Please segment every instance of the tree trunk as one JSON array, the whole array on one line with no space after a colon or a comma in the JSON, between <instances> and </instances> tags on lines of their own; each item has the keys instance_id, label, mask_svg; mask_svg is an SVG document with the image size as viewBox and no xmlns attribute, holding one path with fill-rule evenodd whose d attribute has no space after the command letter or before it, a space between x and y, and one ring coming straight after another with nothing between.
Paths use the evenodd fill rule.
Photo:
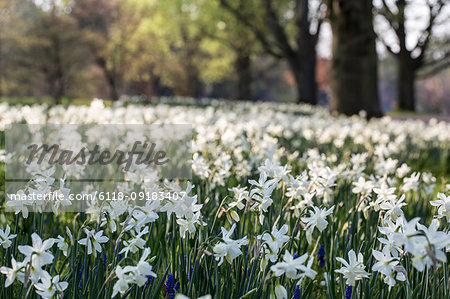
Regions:
<instances>
[{"instance_id":1,"label":"tree trunk","mask_svg":"<svg viewBox=\"0 0 450 299\"><path fill-rule=\"evenodd\" d=\"M316 60L317 60L315 47L306 51L302 50L302 52L288 60L289 66L294 76L295 81L296 85L297 97L297 103L306 103L316 105L317 101L318 91L316 79Z\"/></svg>"},{"instance_id":2,"label":"tree trunk","mask_svg":"<svg viewBox=\"0 0 450 299\"><path fill-rule=\"evenodd\" d=\"M193 97L195 98L200 96L201 90L200 78L199 71L195 65L192 64L194 63L189 63L188 66L185 71L186 72L185 93L186 96Z\"/></svg>"},{"instance_id":3,"label":"tree trunk","mask_svg":"<svg viewBox=\"0 0 450 299\"><path fill-rule=\"evenodd\" d=\"M56 65L57 69L55 75L55 84L54 97L55 105L59 105L62 103L62 99L65 95L65 86L64 77L65 77L60 57L60 53L57 54Z\"/></svg>"},{"instance_id":4,"label":"tree trunk","mask_svg":"<svg viewBox=\"0 0 450 299\"><path fill-rule=\"evenodd\" d=\"M200 78L200 72L196 63L195 58L200 50L197 42L189 40L186 36L184 39L185 51L183 56L181 56L183 68L183 83L181 89L181 94L184 96L194 97L195 98L200 96L201 89Z\"/></svg>"},{"instance_id":5,"label":"tree trunk","mask_svg":"<svg viewBox=\"0 0 450 299\"><path fill-rule=\"evenodd\" d=\"M62 103L62 99L65 95L65 81L64 83L65 76L65 72L63 64L63 58L61 41L58 35L50 33L50 38L51 42L51 48L49 52L53 54L52 57L54 68L54 73L49 77L54 81L53 84L54 85L53 96L55 105L59 105Z\"/></svg>"},{"instance_id":6,"label":"tree trunk","mask_svg":"<svg viewBox=\"0 0 450 299\"><path fill-rule=\"evenodd\" d=\"M153 75L150 80L150 89L149 95L158 96L160 92L161 88L161 77L156 75Z\"/></svg>"},{"instance_id":7,"label":"tree trunk","mask_svg":"<svg viewBox=\"0 0 450 299\"><path fill-rule=\"evenodd\" d=\"M398 61L397 86L398 109L404 110L415 111L415 91L414 87L415 79L415 71L413 67L413 61L407 57L403 57L399 54Z\"/></svg>"},{"instance_id":8,"label":"tree trunk","mask_svg":"<svg viewBox=\"0 0 450 299\"><path fill-rule=\"evenodd\" d=\"M117 81L113 72L108 69L107 63L105 58L100 56L97 56L95 60L97 64L101 69L104 75L106 81L108 85L110 94L110 97L112 101L117 101L119 98L117 83Z\"/></svg>"},{"instance_id":9,"label":"tree trunk","mask_svg":"<svg viewBox=\"0 0 450 299\"><path fill-rule=\"evenodd\" d=\"M377 55L375 45L375 41L376 37L373 29L372 14L372 0L349 0L345 1L337 0L330 0L329 9L329 14L333 35L331 81L331 103L330 108L335 111L349 115L357 114L362 110L366 111L368 117L378 117L382 115L378 94L377 81Z\"/></svg>"},{"instance_id":10,"label":"tree trunk","mask_svg":"<svg viewBox=\"0 0 450 299\"><path fill-rule=\"evenodd\" d=\"M251 60L250 55L244 51L237 51L237 57L235 63L235 68L237 77L236 88L236 98L239 100L251 100L251 84L252 80L251 67Z\"/></svg>"},{"instance_id":11,"label":"tree trunk","mask_svg":"<svg viewBox=\"0 0 450 299\"><path fill-rule=\"evenodd\" d=\"M119 98L119 94L118 94L116 81L113 75L108 73L107 78L106 77L109 86L110 92L110 96L112 101L117 101Z\"/></svg>"},{"instance_id":12,"label":"tree trunk","mask_svg":"<svg viewBox=\"0 0 450 299\"><path fill-rule=\"evenodd\" d=\"M62 99L65 94L64 90L64 86L61 78L59 79L58 79L55 85L56 85L56 89L54 95L54 101L55 105L59 105L62 104Z\"/></svg>"}]
</instances>

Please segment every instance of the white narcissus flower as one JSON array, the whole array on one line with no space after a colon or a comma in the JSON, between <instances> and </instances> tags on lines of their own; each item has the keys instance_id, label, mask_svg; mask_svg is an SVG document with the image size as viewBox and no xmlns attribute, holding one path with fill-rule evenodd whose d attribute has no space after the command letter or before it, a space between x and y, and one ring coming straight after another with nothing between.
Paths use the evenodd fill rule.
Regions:
<instances>
[{"instance_id":1,"label":"white narcissus flower","mask_svg":"<svg viewBox=\"0 0 450 299\"><path fill-rule=\"evenodd\" d=\"M417 191L417 189L419 185L419 181L420 173L416 172L415 172L409 177L405 177L404 180L404 184L401 188L402 191L404 192L413 191Z\"/></svg>"},{"instance_id":2,"label":"white narcissus flower","mask_svg":"<svg viewBox=\"0 0 450 299\"><path fill-rule=\"evenodd\" d=\"M66 256L67 258L68 254L69 245L66 241L63 236L58 235L57 239L56 240L57 247L63 252L64 256Z\"/></svg>"},{"instance_id":3,"label":"white narcissus flower","mask_svg":"<svg viewBox=\"0 0 450 299\"><path fill-rule=\"evenodd\" d=\"M10 234L10 229L9 225L7 225L4 231L0 229L0 245L5 249L10 247L12 243L11 240L15 238L16 236L16 234Z\"/></svg>"},{"instance_id":4,"label":"white narcissus flower","mask_svg":"<svg viewBox=\"0 0 450 299\"><path fill-rule=\"evenodd\" d=\"M119 253L120 254L125 253L125 257L127 257L129 252L131 251L131 253L136 253L139 249L143 249L145 244L145 240L141 238L143 235L148 233L149 229L147 226L144 229L137 234L132 229L131 234L132 232L133 236L130 240L126 241L124 239L123 243L124 247Z\"/></svg>"},{"instance_id":5,"label":"white narcissus flower","mask_svg":"<svg viewBox=\"0 0 450 299\"><path fill-rule=\"evenodd\" d=\"M58 215L60 207L65 208L63 207L72 205L72 203L69 198L70 189L65 187L64 188L65 180L67 178L63 177L65 178L59 180L60 184L60 188L59 189L54 191L55 196L56 196L60 199L52 202L54 203L50 206L55 215Z\"/></svg>"},{"instance_id":6,"label":"white narcissus flower","mask_svg":"<svg viewBox=\"0 0 450 299\"><path fill-rule=\"evenodd\" d=\"M261 172L258 182L254 180L249 180L248 182L256 187L250 191L250 197L256 202L252 207L253 211L257 209L261 212L267 212L267 209L272 205L273 201L271 197L273 191L276 187L277 182L273 179L267 181L267 175L265 172Z\"/></svg>"},{"instance_id":7,"label":"white narcissus flower","mask_svg":"<svg viewBox=\"0 0 450 299\"><path fill-rule=\"evenodd\" d=\"M306 266L305 266L300 269L304 272L299 274L299 282L298 280L297 285L301 285L302 282L305 277L310 277L308 278L314 279L317 273L316 271L311 268L313 264L314 260L314 256L312 255L311 255Z\"/></svg>"},{"instance_id":8,"label":"white narcissus flower","mask_svg":"<svg viewBox=\"0 0 450 299\"><path fill-rule=\"evenodd\" d=\"M373 191L377 194L377 198L375 202L373 204L375 211L377 211L381 208L379 206L382 202L397 198L396 197L395 193L394 195L395 189L394 187L391 188L390 189L384 180L379 188L374 188Z\"/></svg>"},{"instance_id":9,"label":"white narcissus flower","mask_svg":"<svg viewBox=\"0 0 450 299\"><path fill-rule=\"evenodd\" d=\"M15 195L13 194L9 194L7 193L9 200L6 201L6 206L9 207L14 207L14 210L16 215L20 213L21 212L24 219L28 218L29 213L27 205L31 205L32 201L26 199L27 197L23 190L19 190ZM14 196L18 197L20 199L16 199Z\"/></svg>"},{"instance_id":10,"label":"white narcissus flower","mask_svg":"<svg viewBox=\"0 0 450 299\"><path fill-rule=\"evenodd\" d=\"M95 230L91 230L85 229L85 234L86 233L87 237L82 239L78 241L79 244L87 246L88 254L92 254L92 246L94 246L95 250L99 252L103 251L102 250L100 243L106 243L109 239L108 237L104 236L103 235L103 230L98 231L100 232L95 233Z\"/></svg>"},{"instance_id":11,"label":"white narcissus flower","mask_svg":"<svg viewBox=\"0 0 450 299\"><path fill-rule=\"evenodd\" d=\"M294 279L298 279L304 276L307 276L313 280L317 272L311 269L310 270L311 263L306 266L304 264L308 257L308 254L306 253L303 255L295 258L286 250L283 257L283 261L271 266L271 271L273 271L275 276L278 277L285 274L287 278Z\"/></svg>"},{"instance_id":12,"label":"white narcissus flower","mask_svg":"<svg viewBox=\"0 0 450 299\"><path fill-rule=\"evenodd\" d=\"M393 233L393 239L395 243L404 246L405 250L411 253L417 250L417 245L426 243L426 240L424 236L415 236L419 233L417 230L417 223L421 220L418 217L414 218L408 222L403 215L399 220L401 227L401 231Z\"/></svg>"},{"instance_id":13,"label":"white narcissus flower","mask_svg":"<svg viewBox=\"0 0 450 299\"><path fill-rule=\"evenodd\" d=\"M35 176L34 181L35 182L37 186L48 186L52 185L55 180L52 176L55 172L55 168L53 165L52 167L44 171L42 171ZM48 188L44 188L42 189L46 189Z\"/></svg>"},{"instance_id":14,"label":"white narcissus flower","mask_svg":"<svg viewBox=\"0 0 450 299\"><path fill-rule=\"evenodd\" d=\"M186 233L189 233L190 236L193 236L196 231L196 229L195 224L204 226L208 225L202 220L202 216L200 211L199 211L194 214L190 213L186 213L185 218L181 218L177 219L177 224L181 225L180 226L180 234L182 238L186 238Z\"/></svg>"},{"instance_id":15,"label":"white narcissus flower","mask_svg":"<svg viewBox=\"0 0 450 299\"><path fill-rule=\"evenodd\" d=\"M257 187L262 190L267 189L275 188L276 187L272 187L277 184L277 181L273 179L269 180L266 179L268 179L267 175L264 171L259 174L259 178L258 181L252 180L248 180L249 184L254 186ZM252 196L252 193L250 193L250 196Z\"/></svg>"},{"instance_id":16,"label":"white narcissus flower","mask_svg":"<svg viewBox=\"0 0 450 299\"><path fill-rule=\"evenodd\" d=\"M258 167L258 171L266 173L269 176L273 178L276 182L280 182L282 180L287 180L287 176L290 172L290 168L289 170L287 165L282 166L278 160L272 161L266 158L264 166L262 166Z\"/></svg>"},{"instance_id":17,"label":"white narcissus flower","mask_svg":"<svg viewBox=\"0 0 450 299\"><path fill-rule=\"evenodd\" d=\"M114 233L117 229L117 227L115 219L111 218L110 216L106 216L107 213L104 213L102 217L100 227L104 227L106 225L109 229L111 233Z\"/></svg>"},{"instance_id":18,"label":"white narcissus flower","mask_svg":"<svg viewBox=\"0 0 450 299\"><path fill-rule=\"evenodd\" d=\"M234 201L233 201L228 205L229 207L229 209L236 207L240 210L241 210L245 207L245 203L242 201L244 201L248 198L249 194L248 190L247 192L247 187L243 187L237 186L238 187L229 188L228 190L234 193Z\"/></svg>"},{"instance_id":19,"label":"white narcissus flower","mask_svg":"<svg viewBox=\"0 0 450 299\"><path fill-rule=\"evenodd\" d=\"M264 233L261 237L261 235L256 238L261 239L268 247L265 247L267 252L265 257L269 259L273 262L275 262L278 256L278 252L281 247L291 238L285 234L288 232L288 227L286 223L278 230L275 225L274 225L271 233Z\"/></svg>"},{"instance_id":20,"label":"white narcissus flower","mask_svg":"<svg viewBox=\"0 0 450 299\"><path fill-rule=\"evenodd\" d=\"M357 259L356 253L351 249L348 253L349 260L348 262L344 259L336 256L336 260L342 263L344 266L337 270L334 271L342 274L346 280L346 284L351 286L355 286L357 280L361 280L364 278L368 278L370 274L365 271L365 267L363 263L363 256L360 252Z\"/></svg>"},{"instance_id":21,"label":"white narcissus flower","mask_svg":"<svg viewBox=\"0 0 450 299\"><path fill-rule=\"evenodd\" d=\"M71 232L69 228L66 225L66 234L68 238L68 241L63 237L59 235L58 235L57 239L55 239L57 245L59 249L63 252L64 256L68 257L68 251L70 247L70 245L73 245L73 237Z\"/></svg>"},{"instance_id":22,"label":"white narcissus flower","mask_svg":"<svg viewBox=\"0 0 450 299\"><path fill-rule=\"evenodd\" d=\"M295 178L291 175L288 176L289 180L287 184L286 196L293 199L303 199L302 202L306 196L310 194L308 191L310 185L310 181L308 179L308 175L306 170L304 170L301 175L300 175Z\"/></svg>"},{"instance_id":23,"label":"white narcissus flower","mask_svg":"<svg viewBox=\"0 0 450 299\"><path fill-rule=\"evenodd\" d=\"M146 261L151 251L151 249L149 248L145 248L143 254L135 268L135 275L134 279L135 279L134 283L135 283L140 287L145 284L145 283L148 279L149 276L154 277L158 276L153 271L153 269L151 265Z\"/></svg>"},{"instance_id":24,"label":"white narcissus flower","mask_svg":"<svg viewBox=\"0 0 450 299\"><path fill-rule=\"evenodd\" d=\"M290 237L286 235L288 231L288 226L289 225L285 224L280 228L280 230L277 229L275 225L274 225L271 233L270 234L266 233L262 236L262 240L266 242L266 244L270 247L273 252L277 252L283 245L286 242L290 239Z\"/></svg>"},{"instance_id":25,"label":"white narcissus flower","mask_svg":"<svg viewBox=\"0 0 450 299\"><path fill-rule=\"evenodd\" d=\"M280 285L282 284L277 284L275 287L275 295L276 299L286 299L288 298L287 291L284 286Z\"/></svg>"},{"instance_id":26,"label":"white narcissus flower","mask_svg":"<svg viewBox=\"0 0 450 299\"><path fill-rule=\"evenodd\" d=\"M396 281L394 277L397 272L397 280L404 281L405 277L403 273L395 271L400 267L397 266L399 262L398 258L392 256L388 246L385 246L381 252L376 250L372 250L372 254L377 261L372 267L372 271L377 271L385 276L384 282L391 287L395 285Z\"/></svg>"},{"instance_id":27,"label":"white narcissus flower","mask_svg":"<svg viewBox=\"0 0 450 299\"><path fill-rule=\"evenodd\" d=\"M64 290L68 287L68 282L59 282L59 275L57 275L52 278L48 272L44 271L40 278L41 282L33 284L36 289L36 293L40 295L41 297L46 299L55 298L63 298L63 294Z\"/></svg>"},{"instance_id":28,"label":"white narcissus flower","mask_svg":"<svg viewBox=\"0 0 450 299\"><path fill-rule=\"evenodd\" d=\"M192 168L193 172L203 179L207 179L210 175L211 171L209 168L208 161L201 156L200 156L198 152L193 153Z\"/></svg>"},{"instance_id":29,"label":"white narcissus flower","mask_svg":"<svg viewBox=\"0 0 450 299\"><path fill-rule=\"evenodd\" d=\"M318 207L312 206L312 207L314 211L311 211L309 217L303 217L302 216L301 221L306 224L306 235L308 243L310 244L312 240L312 234L315 227L321 232L327 227L328 223L326 219L327 216L333 213L334 207L334 206L327 210L326 208L320 209Z\"/></svg>"},{"instance_id":30,"label":"white narcissus flower","mask_svg":"<svg viewBox=\"0 0 450 299\"><path fill-rule=\"evenodd\" d=\"M32 246L26 245L18 246L18 250L25 255L25 260L27 263L31 261L33 267L35 271L40 272L42 266L52 263L54 258L52 254L46 251L54 245L55 239L51 238L44 241L43 242L41 238L38 234L34 233L31 236L32 242Z\"/></svg>"},{"instance_id":31,"label":"white narcissus flower","mask_svg":"<svg viewBox=\"0 0 450 299\"><path fill-rule=\"evenodd\" d=\"M131 266L127 266L123 268L119 265L116 266L115 272L116 276L118 279L114 285L113 288L113 292L111 298L115 297L118 293L123 294L128 290L130 281L130 277L129 273L135 268Z\"/></svg>"},{"instance_id":32,"label":"white narcissus flower","mask_svg":"<svg viewBox=\"0 0 450 299\"><path fill-rule=\"evenodd\" d=\"M234 231L236 227L234 223L229 231L222 227L221 229L223 242L220 242L215 245L213 249L215 258L219 261L219 267L223 263L224 257L231 264L234 259L243 253L240 249L241 245L246 245L248 241L246 235L244 238L236 240L231 239L231 235Z\"/></svg>"},{"instance_id":33,"label":"white narcissus flower","mask_svg":"<svg viewBox=\"0 0 450 299\"><path fill-rule=\"evenodd\" d=\"M150 201L146 201L145 206L138 207L140 208L133 211L133 218L135 219L136 223L137 230L140 230L142 226L146 225L148 223L152 223L156 221L159 217L156 211L160 208L160 201L158 200L154 200Z\"/></svg>"},{"instance_id":34,"label":"white narcissus flower","mask_svg":"<svg viewBox=\"0 0 450 299\"><path fill-rule=\"evenodd\" d=\"M402 167L397 168L396 173L399 178L403 178L405 176L409 173L411 169L410 168L407 164L404 163L400 166Z\"/></svg>"},{"instance_id":35,"label":"white narcissus flower","mask_svg":"<svg viewBox=\"0 0 450 299\"><path fill-rule=\"evenodd\" d=\"M229 188L228 190L234 193L233 201L228 204L227 212L229 212L231 217L237 222L241 221L240 220L240 217L238 213L233 209L236 208L242 210L245 206L245 202L249 197L249 191L246 191L247 187L243 187L237 186L238 187Z\"/></svg>"},{"instance_id":36,"label":"white narcissus flower","mask_svg":"<svg viewBox=\"0 0 450 299\"><path fill-rule=\"evenodd\" d=\"M438 216L436 217L441 218L446 217L448 223L450 223L450 196L447 196L443 193L438 193L437 198L438 196L439 200L432 201L429 203L433 206L438 207L438 212L437 210Z\"/></svg>"},{"instance_id":37,"label":"white narcissus flower","mask_svg":"<svg viewBox=\"0 0 450 299\"><path fill-rule=\"evenodd\" d=\"M386 235L386 238L380 237L378 239L385 247L387 246L392 254L396 257L401 253L403 253L402 246L402 240L396 237L395 235L400 228L404 218L398 218L395 224L389 219L383 220L383 226L379 226L378 229L380 233Z\"/></svg>"},{"instance_id":38,"label":"white narcissus flower","mask_svg":"<svg viewBox=\"0 0 450 299\"><path fill-rule=\"evenodd\" d=\"M27 263L21 262L17 262L13 257L11 260L11 267L13 268L10 268L3 266L0 268L0 272L8 277L6 278L5 283L5 288L9 286L13 283L16 278L21 282L23 282L25 277L24 268L26 264Z\"/></svg>"},{"instance_id":39,"label":"white narcissus flower","mask_svg":"<svg viewBox=\"0 0 450 299\"><path fill-rule=\"evenodd\" d=\"M113 289L112 297L115 297L118 293L123 294L128 290L130 284L135 284L140 287L144 285L147 281L149 277L154 277L158 276L152 271L152 266L146 261L151 251L150 248L145 248L143 254L141 258L136 266L125 266L123 269L119 264L115 271L116 276L118 279L116 283L114 284Z\"/></svg>"},{"instance_id":40,"label":"white narcissus flower","mask_svg":"<svg viewBox=\"0 0 450 299\"><path fill-rule=\"evenodd\" d=\"M381 209L386 211L385 218L386 219L391 217L392 221L396 221L397 219L403 215L402 207L407 205L408 204L404 202L405 197L404 193L399 199L395 198L391 198L388 200L381 203L380 206Z\"/></svg>"},{"instance_id":41,"label":"white narcissus flower","mask_svg":"<svg viewBox=\"0 0 450 299\"><path fill-rule=\"evenodd\" d=\"M373 182L369 180L367 182L364 177L360 176L358 180L352 183L353 187L352 192L356 194L365 194L363 195L369 194L371 193L374 186Z\"/></svg>"},{"instance_id":42,"label":"white narcissus flower","mask_svg":"<svg viewBox=\"0 0 450 299\"><path fill-rule=\"evenodd\" d=\"M450 246L450 234L442 231L438 231L440 224L438 219L433 219L429 227L427 227L417 222L417 229L425 234L427 240L423 242L416 242L420 244L416 247L426 247L420 251L427 253L426 254L425 260L427 260L429 265L439 261L443 263L447 262L446 252L446 248ZM418 239L421 237L419 236L413 237ZM438 262L437 267L441 266ZM411 252L414 256L414 252Z\"/></svg>"},{"instance_id":43,"label":"white narcissus flower","mask_svg":"<svg viewBox=\"0 0 450 299\"><path fill-rule=\"evenodd\" d=\"M175 213L177 218L182 218L188 213L194 213L201 210L204 204L197 204L197 195L190 196L189 194L195 186L188 182L185 191L181 192L175 190L176 193L182 194L182 197L177 199L173 198L169 198L169 199L165 201L166 204L160 208L160 212L166 212L169 218L173 212Z\"/></svg>"},{"instance_id":44,"label":"white narcissus flower","mask_svg":"<svg viewBox=\"0 0 450 299\"><path fill-rule=\"evenodd\" d=\"M440 224L438 219L433 219L429 227L427 227L419 223L420 218L415 218L408 222L404 217L400 218L401 226L401 231L393 233L393 240L398 244L404 247L405 251L409 252L412 256L411 260L414 267L421 272L427 267L435 266L440 267L442 264L438 262L446 263L446 256L445 252L450 245L450 235L447 233L442 231L438 231Z\"/></svg>"}]
</instances>

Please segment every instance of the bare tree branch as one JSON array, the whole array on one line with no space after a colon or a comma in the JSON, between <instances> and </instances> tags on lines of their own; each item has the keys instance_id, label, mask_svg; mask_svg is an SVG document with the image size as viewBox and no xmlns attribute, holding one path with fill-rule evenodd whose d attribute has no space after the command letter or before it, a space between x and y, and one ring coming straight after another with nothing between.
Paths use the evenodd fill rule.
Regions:
<instances>
[{"instance_id":1,"label":"bare tree branch","mask_svg":"<svg viewBox=\"0 0 450 299\"><path fill-rule=\"evenodd\" d=\"M251 18L245 15L240 11L232 6L227 0L220 0L221 5L227 10L234 15L234 17L238 20L250 30L252 31L255 36L260 42L267 53L277 58L281 58L284 56L273 48L273 47L267 38L266 38L264 33L251 22Z\"/></svg>"},{"instance_id":2,"label":"bare tree branch","mask_svg":"<svg viewBox=\"0 0 450 299\"><path fill-rule=\"evenodd\" d=\"M450 67L450 60L446 60L448 61L445 61L426 69L425 71L419 73L417 77L421 79L429 78L430 77L434 76Z\"/></svg>"},{"instance_id":3,"label":"bare tree branch","mask_svg":"<svg viewBox=\"0 0 450 299\"><path fill-rule=\"evenodd\" d=\"M418 49L420 52L419 56L416 58L417 62L421 64L423 62L424 56L430 41L432 35L432 31L434 27L436 18L438 17L442 10L445 5L445 1L441 0L434 4L427 2L427 4L429 11L429 21L427 26L422 33L414 49L414 50Z\"/></svg>"},{"instance_id":4,"label":"bare tree branch","mask_svg":"<svg viewBox=\"0 0 450 299\"><path fill-rule=\"evenodd\" d=\"M272 5L272 0L264 0L264 6L267 18L268 18L269 28L272 32L278 44L278 46L282 52L291 57L294 53L294 51L290 44L285 32L279 22L279 19Z\"/></svg>"},{"instance_id":5,"label":"bare tree branch","mask_svg":"<svg viewBox=\"0 0 450 299\"><path fill-rule=\"evenodd\" d=\"M398 24L396 23L397 17L397 15L392 12L392 11L385 0L382 0L382 8L379 12L388 22L395 32L397 27L398 29Z\"/></svg>"},{"instance_id":6,"label":"bare tree branch","mask_svg":"<svg viewBox=\"0 0 450 299\"><path fill-rule=\"evenodd\" d=\"M430 61L425 61L424 64L425 67L432 66L434 66L443 62L447 60L450 60L450 50L447 50L442 56L436 59L434 59Z\"/></svg>"},{"instance_id":7,"label":"bare tree branch","mask_svg":"<svg viewBox=\"0 0 450 299\"><path fill-rule=\"evenodd\" d=\"M227 38L222 37L217 34L215 34L212 32L205 31L205 36L211 39L218 41L227 47L228 47L233 50L237 50L238 49L238 45L237 45L231 40Z\"/></svg>"},{"instance_id":8,"label":"bare tree branch","mask_svg":"<svg viewBox=\"0 0 450 299\"><path fill-rule=\"evenodd\" d=\"M308 0L299 0L296 2L295 13L295 22L298 29L296 41L297 45L297 49L301 49L301 45L305 38L310 38L314 37L310 34L309 28L310 30L309 9Z\"/></svg>"},{"instance_id":9,"label":"bare tree branch","mask_svg":"<svg viewBox=\"0 0 450 299\"><path fill-rule=\"evenodd\" d=\"M390 53L393 55L398 55L399 53L394 51L390 45L386 42L382 36L378 35L378 39L384 46L388 51Z\"/></svg>"},{"instance_id":10,"label":"bare tree branch","mask_svg":"<svg viewBox=\"0 0 450 299\"><path fill-rule=\"evenodd\" d=\"M308 22L308 13L309 9L308 4L308 0L298 0L296 1L295 10L295 21L296 25L300 28L300 27L304 26L305 23ZM306 15L306 19L305 17Z\"/></svg>"}]
</instances>

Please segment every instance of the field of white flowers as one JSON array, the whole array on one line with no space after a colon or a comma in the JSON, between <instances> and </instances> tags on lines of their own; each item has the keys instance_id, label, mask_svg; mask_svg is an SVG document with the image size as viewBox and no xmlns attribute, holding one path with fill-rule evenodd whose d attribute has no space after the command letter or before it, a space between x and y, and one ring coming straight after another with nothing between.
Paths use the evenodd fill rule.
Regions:
<instances>
[{"instance_id":1,"label":"field of white flowers","mask_svg":"<svg viewBox=\"0 0 450 299\"><path fill-rule=\"evenodd\" d=\"M450 124L442 122L397 121L387 118L367 121L361 117L337 117L320 108L283 104L230 104L219 102L174 104L163 102L146 106L135 104L107 107L98 99L89 106L10 106L0 103L0 135L3 139L11 123L100 124L147 124L156 123L191 124L194 131L192 146L193 179L183 186L177 181L166 182L165 189L186 192L182 200L152 201L141 207L133 207L130 201L111 201L108 207L90 209L85 213L36 213L31 204L14 204L15 212L5 212L4 170L9 154L0 149L1 201L0 224L1 298L197 298L202 296L220 298L450 298L450 270L448 262L450 250ZM61 178L46 172L37 175L46 179L33 181L23 192L32 192L33 184L45 184L50 188L71 188L60 184ZM139 172L133 183L149 186L145 172Z\"/></svg>"}]
</instances>

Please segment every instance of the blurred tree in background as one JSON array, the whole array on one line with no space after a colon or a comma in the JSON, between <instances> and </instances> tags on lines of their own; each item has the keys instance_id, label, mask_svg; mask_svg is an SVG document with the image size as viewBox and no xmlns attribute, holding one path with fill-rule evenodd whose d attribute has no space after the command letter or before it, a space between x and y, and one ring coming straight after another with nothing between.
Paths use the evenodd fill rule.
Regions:
<instances>
[{"instance_id":1,"label":"blurred tree in background","mask_svg":"<svg viewBox=\"0 0 450 299\"><path fill-rule=\"evenodd\" d=\"M217 97L250 100L293 101L325 105L339 112L351 115L365 109L369 116L381 115L380 97L384 111L391 109L395 100L402 109L418 108L442 112L448 99L449 34L445 29L449 21L449 6L442 0L372 0L347 1L319 0L95 0L0 0L0 97L52 97L57 104L71 99L101 97L115 101L124 96L139 96L143 99L159 96ZM378 33L377 45L374 32ZM382 76L377 77L377 68Z\"/></svg>"},{"instance_id":2,"label":"blurred tree in background","mask_svg":"<svg viewBox=\"0 0 450 299\"><path fill-rule=\"evenodd\" d=\"M110 97L113 101L118 100L122 92L124 75L127 69L129 60L130 52L128 41L131 36L137 27L139 20L127 8L127 2L118 0L101 0L97 1L83 0L73 0L72 14L78 22L80 29L86 36L86 43L90 50L95 64L101 69L109 89Z\"/></svg>"},{"instance_id":3,"label":"blurred tree in background","mask_svg":"<svg viewBox=\"0 0 450 299\"><path fill-rule=\"evenodd\" d=\"M396 41L392 43L387 42L383 36L383 34L379 34L379 38L382 42L387 50L396 58L398 64L397 71L397 99L399 108L405 110L410 110L414 111L416 107L415 90L415 83L418 71L423 68L427 68L427 72L432 73L442 68L442 63L448 64L450 60L450 50L448 46L448 40L442 42L442 46L447 46L444 50L433 51L435 55L432 55L431 59L426 60L426 54L428 53L432 39L433 30L446 3L446 0L429 0L425 1L424 8L427 12L427 17L426 24L419 36L415 45L408 47L407 40L407 19L406 12L410 5L417 5L418 1L397 0L393 1L382 0L379 9L379 15L384 17L390 26L391 30L395 33Z\"/></svg>"},{"instance_id":4,"label":"blurred tree in background","mask_svg":"<svg viewBox=\"0 0 450 299\"><path fill-rule=\"evenodd\" d=\"M344 113L348 115L357 114L360 110L365 110L369 117L378 116L382 114L379 100L377 83L378 79L377 70L377 56L375 44L376 38L373 27L372 17L372 0L351 0L353 1L327 0L328 16L332 29L333 35L331 79L331 109Z\"/></svg>"},{"instance_id":5,"label":"blurred tree in background","mask_svg":"<svg viewBox=\"0 0 450 299\"><path fill-rule=\"evenodd\" d=\"M209 32L209 37L220 42L220 47L225 46L231 52L232 60L232 70L235 83L234 86L234 92L230 95L237 99L248 100L252 98L251 88L253 79L252 70L252 65L254 58L260 51L260 47L258 47L256 39L251 29L241 22L236 22L235 16L216 5L220 4L216 1L208 1L208 3L214 5L209 9L208 14L212 27L214 30ZM242 2L239 2L237 8L241 12L249 11L250 7ZM224 58L223 63L229 63Z\"/></svg>"},{"instance_id":6,"label":"blurred tree in background","mask_svg":"<svg viewBox=\"0 0 450 299\"><path fill-rule=\"evenodd\" d=\"M87 65L87 61L84 59L87 55L84 45L84 35L78 30L76 21L72 16L59 12L60 8L53 3L50 9L39 16L28 31L29 40L30 45L25 51L24 56L30 68L34 69L42 74L46 84L49 95L53 97L56 104L60 104L62 98L66 96L69 90L76 87L80 81L78 80L80 75ZM39 60L34 58L39 56Z\"/></svg>"},{"instance_id":7,"label":"blurred tree in background","mask_svg":"<svg viewBox=\"0 0 450 299\"><path fill-rule=\"evenodd\" d=\"M309 11L311 8L309 0L286 1L275 1L269 0L257 1L249 1L239 0L235 1L227 0L221 0L222 6L232 13L240 23L248 27L259 41L268 54L287 61L290 69L294 76L297 92L297 98L298 102L303 102L312 104L316 104L318 94L316 78L316 66L317 56L316 47L318 40L321 25L324 19L323 14L323 7L321 1L317 6L314 12ZM242 9L246 5L253 6L252 9Z\"/></svg>"}]
</instances>

